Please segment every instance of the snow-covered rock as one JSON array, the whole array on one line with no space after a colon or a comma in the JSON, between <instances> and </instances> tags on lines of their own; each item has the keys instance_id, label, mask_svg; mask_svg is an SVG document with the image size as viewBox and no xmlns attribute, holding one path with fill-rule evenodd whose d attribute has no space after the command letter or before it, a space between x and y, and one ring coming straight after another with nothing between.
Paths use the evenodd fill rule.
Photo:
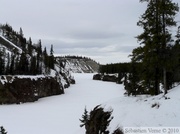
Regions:
<instances>
[{"instance_id":1,"label":"snow-covered rock","mask_svg":"<svg viewBox=\"0 0 180 134\"><path fill-rule=\"evenodd\" d=\"M56 57L56 61L60 64L64 66L64 68L68 70L73 73L94 73L98 72L99 66L99 64L95 61L89 58L85 57L78 57L72 56L68 56L66 57Z\"/></svg>"}]
</instances>

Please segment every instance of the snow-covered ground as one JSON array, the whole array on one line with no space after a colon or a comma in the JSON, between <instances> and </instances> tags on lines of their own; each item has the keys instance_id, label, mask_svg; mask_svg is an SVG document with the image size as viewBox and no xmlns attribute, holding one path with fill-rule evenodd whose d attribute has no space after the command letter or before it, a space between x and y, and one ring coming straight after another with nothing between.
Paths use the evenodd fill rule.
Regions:
<instances>
[{"instance_id":1,"label":"snow-covered ground","mask_svg":"<svg viewBox=\"0 0 180 134\"><path fill-rule=\"evenodd\" d=\"M0 127L2 124L9 134L72 134L84 134L85 132L84 128L79 127L80 123L79 119L80 119L84 111L85 106L88 111L92 109L97 105L100 104L107 109L113 109L113 114L114 118L111 123L109 127L111 132L119 126L126 127L159 127L163 126L170 127L180 127L180 86L170 91L167 95L167 100L161 95L153 97L144 96L132 97L126 97L122 94L125 92L122 85L115 84L110 82L94 81L92 79L93 74L74 74L76 80L76 84L65 90L65 94L63 95L56 96L44 98L36 102L32 103L27 103L19 105L0 105ZM157 104L156 106L152 108L153 104Z\"/></svg>"}]
</instances>

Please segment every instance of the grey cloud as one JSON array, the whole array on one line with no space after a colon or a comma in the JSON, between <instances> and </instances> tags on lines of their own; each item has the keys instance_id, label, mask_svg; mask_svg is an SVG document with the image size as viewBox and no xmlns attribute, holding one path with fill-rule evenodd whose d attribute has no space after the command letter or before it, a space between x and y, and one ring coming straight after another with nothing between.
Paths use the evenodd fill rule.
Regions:
<instances>
[{"instance_id":1,"label":"grey cloud","mask_svg":"<svg viewBox=\"0 0 180 134\"><path fill-rule=\"evenodd\" d=\"M131 53L132 49L138 46L137 40L133 38L142 32L142 28L137 27L136 23L139 19L140 15L144 13L146 6L146 4L139 3L139 0L128 0L124 1L120 0L32 0L28 1L20 0L2 0L1 2L0 15L1 23L5 23L7 22L11 25L18 31L21 26L27 38L31 37L35 43L39 39L41 39L44 46L47 46L48 49L51 44L55 45L54 46L54 50L56 54L70 54L85 55L93 58L98 61L103 63L129 61L128 55ZM176 20L180 21L180 15L177 16ZM180 4L179 0L173 0L177 2Z\"/></svg>"},{"instance_id":2,"label":"grey cloud","mask_svg":"<svg viewBox=\"0 0 180 134\"><path fill-rule=\"evenodd\" d=\"M102 39L100 40L104 39L107 39L112 38L110 39L117 38L122 38L120 37L124 36L124 34L119 32L120 33L116 32L102 31L75 31L77 32L72 32L68 34L65 35L69 38L81 40L90 40L95 39L93 40Z\"/></svg>"}]
</instances>

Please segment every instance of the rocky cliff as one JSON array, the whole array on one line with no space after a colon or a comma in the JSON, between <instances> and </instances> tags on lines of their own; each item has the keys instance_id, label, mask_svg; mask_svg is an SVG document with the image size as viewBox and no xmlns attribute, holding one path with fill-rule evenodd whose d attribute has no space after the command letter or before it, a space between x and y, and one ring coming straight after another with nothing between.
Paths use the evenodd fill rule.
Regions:
<instances>
[{"instance_id":1,"label":"rocky cliff","mask_svg":"<svg viewBox=\"0 0 180 134\"><path fill-rule=\"evenodd\" d=\"M0 104L20 103L29 102L35 101L42 97L50 96L54 95L63 94L64 92L64 88L68 88L71 83L75 83L75 81L68 70L62 66L56 63L54 58L53 51L53 47L51 44L51 55L48 54L45 48L43 52L41 40L38 41L38 43L33 43L31 39L27 40L23 35L13 30L11 26L7 24L3 25L0 24Z\"/></svg>"},{"instance_id":2,"label":"rocky cliff","mask_svg":"<svg viewBox=\"0 0 180 134\"><path fill-rule=\"evenodd\" d=\"M0 76L0 104L10 104L15 103L17 104L27 102L32 102L37 100L40 98L48 96L63 94L64 93L64 89L65 87L69 87L70 83L74 84L76 82L72 79L63 79L62 77L56 76L46 76L41 75L37 76Z\"/></svg>"},{"instance_id":3,"label":"rocky cliff","mask_svg":"<svg viewBox=\"0 0 180 134\"><path fill-rule=\"evenodd\" d=\"M91 59L86 57L70 56L67 56L63 57L56 57L56 60L59 65L64 66L64 68L68 70L73 73L94 73L98 72L99 68L99 64L95 61Z\"/></svg>"}]
</instances>

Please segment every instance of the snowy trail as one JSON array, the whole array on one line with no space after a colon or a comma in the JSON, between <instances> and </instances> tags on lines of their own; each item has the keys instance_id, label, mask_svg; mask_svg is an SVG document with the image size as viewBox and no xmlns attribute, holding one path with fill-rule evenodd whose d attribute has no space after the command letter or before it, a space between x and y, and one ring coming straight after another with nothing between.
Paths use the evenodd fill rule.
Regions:
<instances>
[{"instance_id":1,"label":"snowy trail","mask_svg":"<svg viewBox=\"0 0 180 134\"><path fill-rule=\"evenodd\" d=\"M44 98L34 103L29 103L18 105L6 105L0 106L0 125L3 125L6 130L7 128L8 134L50 134L48 133L57 134L84 134L84 130L79 127L80 123L79 119L80 119L84 111L85 106L89 110L93 109L96 105L101 104L116 98L123 96L124 91L122 86L114 83L108 82L96 81L92 80L93 74L74 74L76 80L76 84L65 90L65 94L63 95Z\"/></svg>"}]
</instances>

